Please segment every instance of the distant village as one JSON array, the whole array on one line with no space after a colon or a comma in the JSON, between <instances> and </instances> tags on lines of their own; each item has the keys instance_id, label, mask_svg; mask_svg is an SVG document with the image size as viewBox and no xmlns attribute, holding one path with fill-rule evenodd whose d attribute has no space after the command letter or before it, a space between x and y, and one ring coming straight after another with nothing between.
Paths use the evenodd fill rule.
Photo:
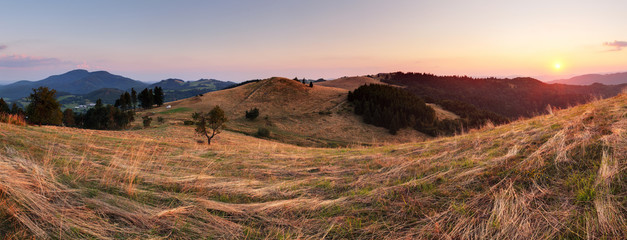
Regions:
<instances>
[{"instance_id":1,"label":"distant village","mask_svg":"<svg viewBox=\"0 0 627 240\"><path fill-rule=\"evenodd\" d=\"M79 105L74 107L74 109L83 109L92 108L97 104L93 103L90 103L86 105Z\"/></svg>"}]
</instances>

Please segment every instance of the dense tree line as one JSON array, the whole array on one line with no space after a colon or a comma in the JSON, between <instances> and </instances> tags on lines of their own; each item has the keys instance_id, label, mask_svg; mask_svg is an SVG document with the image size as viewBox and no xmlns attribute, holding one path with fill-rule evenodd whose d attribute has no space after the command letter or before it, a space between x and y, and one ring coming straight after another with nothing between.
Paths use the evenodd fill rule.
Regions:
<instances>
[{"instance_id":1,"label":"dense tree line","mask_svg":"<svg viewBox=\"0 0 627 240\"><path fill-rule=\"evenodd\" d=\"M593 96L608 97L614 96L620 93L621 87L594 84L589 86L580 86L557 84L547 84L532 78L501 79L497 78L474 78L466 76L438 76L426 73L410 73L397 72L386 74L380 74L376 77L389 84L403 86L409 91L425 99L431 99L436 103L446 100L452 100L470 104L481 110L494 113L512 119L520 117L530 117L540 113L544 113L547 105L563 108L589 101ZM491 118L487 112L482 118ZM499 122L492 119L493 122Z\"/></svg>"},{"instance_id":2,"label":"dense tree line","mask_svg":"<svg viewBox=\"0 0 627 240\"><path fill-rule=\"evenodd\" d=\"M25 113L23 109L19 107L16 103L13 103L10 108L8 104L3 98L0 98L0 114L12 114L16 115L25 116Z\"/></svg>"},{"instance_id":3,"label":"dense tree line","mask_svg":"<svg viewBox=\"0 0 627 240\"><path fill-rule=\"evenodd\" d=\"M438 120L435 116L435 111L430 107L426 105L423 99L404 89L385 85L372 84L362 86L358 88L353 92L349 91L348 100L354 103L355 113L362 116L365 123L387 128L393 135L400 129L406 127L411 127L421 132L431 135L450 135L464 131L465 129L476 128L483 126L489 122L496 124L503 124L509 121L507 118L495 113L489 111L481 110L470 104L454 100L443 100L437 101L427 98L428 102L436 103L445 109L454 113L460 117L457 119L448 119Z\"/></svg>"},{"instance_id":4,"label":"dense tree line","mask_svg":"<svg viewBox=\"0 0 627 240\"><path fill-rule=\"evenodd\" d=\"M18 115L25 116L25 113L23 109L19 107L16 103L13 103L10 108L8 104L3 98L0 98L0 113L9 114L14 114Z\"/></svg>"},{"instance_id":5,"label":"dense tree line","mask_svg":"<svg viewBox=\"0 0 627 240\"><path fill-rule=\"evenodd\" d=\"M121 108L110 105L104 105L100 99L98 99L95 106L87 111L86 113L79 113L73 114L70 109L66 109L63 115L66 126L78 127L82 128L104 130L116 130L125 129L134 119L134 112L130 110L124 110Z\"/></svg>"},{"instance_id":6,"label":"dense tree line","mask_svg":"<svg viewBox=\"0 0 627 240\"><path fill-rule=\"evenodd\" d=\"M459 116L459 119L451 120L444 120L440 122L438 129L443 134L450 134L460 132L465 129L480 128L490 122L497 125L508 123L509 119L493 112L479 109L471 104L455 100L446 99L448 100L439 100L431 101L447 110Z\"/></svg>"},{"instance_id":7,"label":"dense tree line","mask_svg":"<svg viewBox=\"0 0 627 240\"><path fill-rule=\"evenodd\" d=\"M134 109L135 105L134 107L131 96L132 95L127 92L125 92L115 101L114 106L114 107L118 107L125 111L128 110Z\"/></svg>"},{"instance_id":8,"label":"dense tree line","mask_svg":"<svg viewBox=\"0 0 627 240\"><path fill-rule=\"evenodd\" d=\"M134 119L134 113L131 109L133 99L129 93L124 94L115 102L120 106L104 105L101 99L97 100L94 108L89 109L86 113L75 113L70 109L65 109L62 113L59 102L55 99L56 94L56 90L45 87L40 87L33 90L29 97L30 102L24 113L15 103L10 111L8 105L4 100L0 98L0 113L5 113L16 114L26 116L27 121L32 124L45 125L63 125L71 127L106 130L117 130L126 128Z\"/></svg>"},{"instance_id":9,"label":"dense tree line","mask_svg":"<svg viewBox=\"0 0 627 240\"><path fill-rule=\"evenodd\" d=\"M376 84L372 84L359 87L353 92L349 92L348 97L348 101L353 102L355 113L363 116L363 122L386 128L393 134L395 134L400 128L411 127L422 132L433 135L437 134L436 128L437 126L437 120L435 116L435 112L431 107L427 106L423 100L411 93L399 88Z\"/></svg>"},{"instance_id":10,"label":"dense tree line","mask_svg":"<svg viewBox=\"0 0 627 240\"><path fill-rule=\"evenodd\" d=\"M164 93L162 88L157 86L153 89L150 89L146 88L140 92L137 96L137 100L140 102L140 106L145 109L153 108L152 107L153 105L162 106L164 102Z\"/></svg>"}]
</instances>

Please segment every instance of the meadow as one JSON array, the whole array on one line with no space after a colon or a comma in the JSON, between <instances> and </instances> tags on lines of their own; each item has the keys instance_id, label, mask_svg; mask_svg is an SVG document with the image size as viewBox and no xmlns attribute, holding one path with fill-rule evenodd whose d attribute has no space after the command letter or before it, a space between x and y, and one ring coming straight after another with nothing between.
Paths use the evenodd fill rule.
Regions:
<instances>
[{"instance_id":1,"label":"meadow","mask_svg":"<svg viewBox=\"0 0 627 240\"><path fill-rule=\"evenodd\" d=\"M101 131L49 126L28 126L0 123L0 234L5 239L39 238L44 239L410 239L418 238L467 239L581 239L598 238L617 239L627 235L627 185L627 95L622 95L563 110L550 109L549 114L498 126L489 125L457 136L436 138L403 144L391 143L366 146L358 144L335 148L304 147L253 137L233 131L226 131L215 138L210 146L197 142L201 137L194 134L193 128L170 119L146 129L122 131ZM171 115L180 114L183 110L171 110Z\"/></svg>"}]
</instances>

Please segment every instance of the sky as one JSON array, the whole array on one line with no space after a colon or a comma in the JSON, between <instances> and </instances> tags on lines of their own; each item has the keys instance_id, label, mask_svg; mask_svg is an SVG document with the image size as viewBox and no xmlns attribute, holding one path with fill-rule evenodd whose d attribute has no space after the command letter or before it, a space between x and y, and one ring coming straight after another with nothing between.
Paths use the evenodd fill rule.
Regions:
<instances>
[{"instance_id":1,"label":"sky","mask_svg":"<svg viewBox=\"0 0 627 240\"><path fill-rule=\"evenodd\" d=\"M110 1L44 1L0 1L0 85L21 80L38 80L78 68L93 71L102 70L147 82L153 82L169 78L192 80L211 78L238 82L275 76L307 78L311 79L374 74L382 72L426 72L441 75L493 76L498 77L530 76L543 80L551 80L589 73L627 72L627 1L490 1L486 0L466 1L435 0L431 1L405 0L286 0L162 1L156 0Z\"/></svg>"}]
</instances>

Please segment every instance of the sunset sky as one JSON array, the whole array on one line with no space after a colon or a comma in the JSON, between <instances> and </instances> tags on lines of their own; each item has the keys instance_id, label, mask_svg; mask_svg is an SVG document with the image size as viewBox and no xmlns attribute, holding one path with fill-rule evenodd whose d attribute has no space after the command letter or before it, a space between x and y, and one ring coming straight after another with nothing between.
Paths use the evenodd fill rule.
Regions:
<instances>
[{"instance_id":1,"label":"sunset sky","mask_svg":"<svg viewBox=\"0 0 627 240\"><path fill-rule=\"evenodd\" d=\"M21 80L37 80L74 69L104 70L143 81L152 82L168 78L191 80L206 78L235 81L276 76L318 78L333 78L351 75L362 75L396 71L428 72L443 75L494 76L498 77L529 76L547 80L589 73L627 72L627 1L422 1L322 0L300 1L296 0L254 1L78 1L3 1L0 5L0 84Z\"/></svg>"}]
</instances>

